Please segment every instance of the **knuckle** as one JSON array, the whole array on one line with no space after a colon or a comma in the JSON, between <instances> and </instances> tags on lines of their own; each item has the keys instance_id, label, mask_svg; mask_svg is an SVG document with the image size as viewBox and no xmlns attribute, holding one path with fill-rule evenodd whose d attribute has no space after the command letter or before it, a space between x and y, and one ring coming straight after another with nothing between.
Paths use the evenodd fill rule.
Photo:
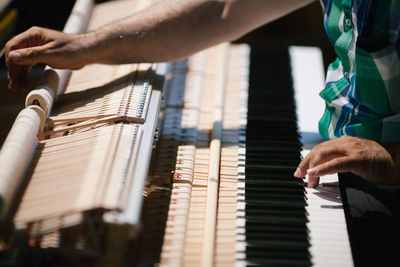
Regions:
<instances>
[{"instance_id":1,"label":"knuckle","mask_svg":"<svg viewBox=\"0 0 400 267\"><path fill-rule=\"evenodd\" d=\"M300 162L299 167L300 168L304 168L309 162L309 158L310 160L309 154Z\"/></svg>"},{"instance_id":2,"label":"knuckle","mask_svg":"<svg viewBox=\"0 0 400 267\"><path fill-rule=\"evenodd\" d=\"M352 137L347 135L344 135L338 138L341 140L342 140L346 141L350 139L352 139Z\"/></svg>"},{"instance_id":3,"label":"knuckle","mask_svg":"<svg viewBox=\"0 0 400 267\"><path fill-rule=\"evenodd\" d=\"M5 45L4 47L6 54L11 51L17 49L18 44L15 39L14 37L13 39L9 40Z\"/></svg>"},{"instance_id":4,"label":"knuckle","mask_svg":"<svg viewBox=\"0 0 400 267\"><path fill-rule=\"evenodd\" d=\"M339 136L338 140L340 144L345 145L359 143L359 140L356 138L352 136L345 135L340 137Z\"/></svg>"},{"instance_id":5,"label":"knuckle","mask_svg":"<svg viewBox=\"0 0 400 267\"><path fill-rule=\"evenodd\" d=\"M28 35L26 36L30 36L28 38L32 40L29 40L35 43L35 44L39 43L43 36L43 28L36 26L32 26L27 32Z\"/></svg>"},{"instance_id":6,"label":"knuckle","mask_svg":"<svg viewBox=\"0 0 400 267\"><path fill-rule=\"evenodd\" d=\"M303 161L301 162L300 163L298 166L299 169L302 170L305 168L306 163Z\"/></svg>"},{"instance_id":7,"label":"knuckle","mask_svg":"<svg viewBox=\"0 0 400 267\"><path fill-rule=\"evenodd\" d=\"M315 159L316 155L314 153L308 160L309 164L312 165L313 165L314 161L315 163Z\"/></svg>"},{"instance_id":8,"label":"knuckle","mask_svg":"<svg viewBox=\"0 0 400 267\"><path fill-rule=\"evenodd\" d=\"M12 50L12 40L8 41L5 45L5 50L6 52Z\"/></svg>"},{"instance_id":9,"label":"knuckle","mask_svg":"<svg viewBox=\"0 0 400 267\"><path fill-rule=\"evenodd\" d=\"M313 164L315 165L322 161L323 157L321 154L317 154L313 159Z\"/></svg>"},{"instance_id":10,"label":"knuckle","mask_svg":"<svg viewBox=\"0 0 400 267\"><path fill-rule=\"evenodd\" d=\"M41 33L42 29L41 31L42 28L37 26L33 26L29 28L28 31L32 33L37 34Z\"/></svg>"},{"instance_id":11,"label":"knuckle","mask_svg":"<svg viewBox=\"0 0 400 267\"><path fill-rule=\"evenodd\" d=\"M26 48L25 51L25 57L29 57L28 58L33 56L34 55L34 51L30 48Z\"/></svg>"},{"instance_id":12,"label":"knuckle","mask_svg":"<svg viewBox=\"0 0 400 267\"><path fill-rule=\"evenodd\" d=\"M37 50L30 48L26 48L23 54L23 58L28 59L32 59L38 56L39 52Z\"/></svg>"},{"instance_id":13,"label":"knuckle","mask_svg":"<svg viewBox=\"0 0 400 267\"><path fill-rule=\"evenodd\" d=\"M310 169L318 166L321 166L318 161L311 161L309 165L309 167Z\"/></svg>"}]
</instances>

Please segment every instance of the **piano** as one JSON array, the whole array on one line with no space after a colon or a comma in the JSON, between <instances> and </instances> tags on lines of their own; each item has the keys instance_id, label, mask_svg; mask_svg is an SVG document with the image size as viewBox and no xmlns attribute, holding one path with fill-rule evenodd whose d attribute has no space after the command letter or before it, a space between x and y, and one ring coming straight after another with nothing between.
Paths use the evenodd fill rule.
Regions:
<instances>
[{"instance_id":1,"label":"piano","mask_svg":"<svg viewBox=\"0 0 400 267\"><path fill-rule=\"evenodd\" d=\"M182 61L157 64L130 64L118 66L92 65L72 73L64 92L59 94L47 119L19 187L23 192L15 192L9 214L13 216L2 221L2 248L0 254L5 265L46 265L141 266L145 265L176 266L351 266L359 264L358 258L353 259L354 245L350 243L345 217L349 220L347 198L354 196L346 193L347 188L339 188L337 176L323 177L318 189L305 188L306 180L296 179L292 175L299 161L320 140L314 126L305 125L310 121L309 104L299 88L305 75L296 58L303 55L322 69L321 55L313 50L285 46L262 48L257 45L223 44L198 53ZM120 0L95 5L88 29L95 27L136 10L142 9L151 3L135 0ZM217 177L209 177L214 148L210 143L215 140L219 143ZM311 112L311 116L319 116L318 112ZM212 187L217 180L218 188Z\"/></svg>"},{"instance_id":2,"label":"piano","mask_svg":"<svg viewBox=\"0 0 400 267\"><path fill-rule=\"evenodd\" d=\"M226 96L225 107L227 120L234 117L237 125L233 128L227 127L222 143L229 149L229 145L234 145L234 152L237 156L234 166L238 166L238 171L236 175L229 174L228 169L232 164L228 155L221 154L221 169L225 168L225 175L221 177L219 198L221 205L217 219L214 261L215 266L239 266L250 265L273 266L353 266L343 209L340 198L332 185L315 189L306 189L302 180L295 179L292 175L299 162L302 148L297 127L289 55L288 48L267 49L242 45L230 45L230 53L237 55L231 56L227 76L229 92ZM175 93L171 103L166 102L167 105L182 107L175 102L185 102L181 114L190 114L175 122L173 133L169 130L162 132L160 140L179 139L183 144L178 149L168 217L164 235L151 230L146 231L143 238L150 243L158 235L164 237L160 265L165 266L194 266L201 265L202 258L201 243L203 239L201 226L204 222L204 200L207 196L202 165L205 157L201 147L193 151L192 143L197 133L192 131L193 125L185 126L193 120L202 121L202 113L196 114L198 103L193 103L192 95L198 92L200 82L196 82L196 88L192 88L194 83L187 79L186 95ZM204 83L213 77L206 71L214 65L215 52L211 49L189 58L187 75L188 79L203 73ZM149 220L155 217L151 198L144 212L149 212ZM201 73L195 63L204 61L208 64ZM295 48L291 48L292 59L298 53ZM156 154L165 154L162 145ZM316 63L322 67L322 59L317 57ZM312 141L322 141L317 138L307 138ZM328 231L325 226L328 222L331 227ZM198 142L202 143L202 137L197 137ZM233 101L234 94L240 97ZM184 145L190 139L190 146ZM207 87L203 85L203 91L207 91ZM169 122L167 113L165 123Z\"/></svg>"}]
</instances>

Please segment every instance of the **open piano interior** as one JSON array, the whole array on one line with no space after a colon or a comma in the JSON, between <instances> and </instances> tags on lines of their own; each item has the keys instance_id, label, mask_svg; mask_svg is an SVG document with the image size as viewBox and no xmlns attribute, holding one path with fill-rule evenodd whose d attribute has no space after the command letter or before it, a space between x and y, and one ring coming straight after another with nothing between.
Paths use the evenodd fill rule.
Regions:
<instances>
[{"instance_id":1,"label":"open piano interior","mask_svg":"<svg viewBox=\"0 0 400 267\"><path fill-rule=\"evenodd\" d=\"M231 43L209 48L181 61L156 64L131 64L112 66L95 64L73 72L64 93L58 97L47 120L30 163L11 201L11 220L2 222L1 264L9 266L145 266L158 264L162 266L350 266L354 265L345 217L337 176L327 177L317 189L307 189L305 181L292 177L301 157L320 140L315 127L321 108L314 99L323 85L323 69L329 54L317 27L311 26L311 32L294 30L289 37L276 29L287 29L287 25L310 14L304 24L314 25L320 11L316 4ZM88 29L94 28L147 7L154 1L118 0L95 5ZM210 169L215 168L213 141L219 142L217 167L218 175L218 189L215 193L210 187ZM308 45L306 38L313 36L311 45L322 46L323 55L318 49L288 47L293 44ZM319 68L304 72L304 57ZM317 78L312 93L302 82ZM209 207L212 197L217 202L215 212ZM301 36L294 41L289 38Z\"/></svg>"}]
</instances>

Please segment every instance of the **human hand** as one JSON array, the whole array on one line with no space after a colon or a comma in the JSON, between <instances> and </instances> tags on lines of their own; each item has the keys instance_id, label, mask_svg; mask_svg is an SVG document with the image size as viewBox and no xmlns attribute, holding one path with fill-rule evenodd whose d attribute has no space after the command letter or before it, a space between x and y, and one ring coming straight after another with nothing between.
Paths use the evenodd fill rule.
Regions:
<instances>
[{"instance_id":1,"label":"human hand","mask_svg":"<svg viewBox=\"0 0 400 267\"><path fill-rule=\"evenodd\" d=\"M384 146L374 141L350 136L342 136L342 137L321 143L312 149L299 165L293 176L300 178L308 174L308 187L316 187L319 182L319 177L325 175L340 172L351 172L371 182L384 185L389 185L400 184L400 169L398 155L400 151L398 144Z\"/></svg>"},{"instance_id":2,"label":"human hand","mask_svg":"<svg viewBox=\"0 0 400 267\"><path fill-rule=\"evenodd\" d=\"M28 30L16 36L6 43L5 50L6 65L8 69L9 89L14 91L19 90L25 90L27 87L27 78L29 70L37 63L44 63L54 68L65 69L79 69L86 65L84 54L85 46L80 35L72 35L48 29L37 27L33 27Z\"/></svg>"}]
</instances>

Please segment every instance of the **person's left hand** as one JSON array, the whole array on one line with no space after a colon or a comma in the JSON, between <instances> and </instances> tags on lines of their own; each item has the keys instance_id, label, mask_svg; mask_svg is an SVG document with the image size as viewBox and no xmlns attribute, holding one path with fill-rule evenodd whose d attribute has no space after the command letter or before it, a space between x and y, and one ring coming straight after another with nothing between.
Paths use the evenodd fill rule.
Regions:
<instances>
[{"instance_id":1,"label":"person's left hand","mask_svg":"<svg viewBox=\"0 0 400 267\"><path fill-rule=\"evenodd\" d=\"M398 149L397 145L389 146L391 145L384 146L374 141L350 136L342 136L342 137L322 143L313 148L310 152L299 165L293 176L300 178L308 174L308 187L316 187L319 182L319 177L325 175L340 172L351 172L363 178L368 181L379 184L388 185L400 184L400 167L397 161Z\"/></svg>"},{"instance_id":2,"label":"person's left hand","mask_svg":"<svg viewBox=\"0 0 400 267\"><path fill-rule=\"evenodd\" d=\"M69 34L39 27L32 27L26 31L17 35L7 42L5 46L5 59L8 70L9 89L13 91L26 90L28 87L28 73L33 66L38 63L43 63L58 69L69 69L74 70L79 69L89 63L87 59L85 51L88 43L91 43L90 39L81 37L84 35L77 35Z\"/></svg>"}]
</instances>

